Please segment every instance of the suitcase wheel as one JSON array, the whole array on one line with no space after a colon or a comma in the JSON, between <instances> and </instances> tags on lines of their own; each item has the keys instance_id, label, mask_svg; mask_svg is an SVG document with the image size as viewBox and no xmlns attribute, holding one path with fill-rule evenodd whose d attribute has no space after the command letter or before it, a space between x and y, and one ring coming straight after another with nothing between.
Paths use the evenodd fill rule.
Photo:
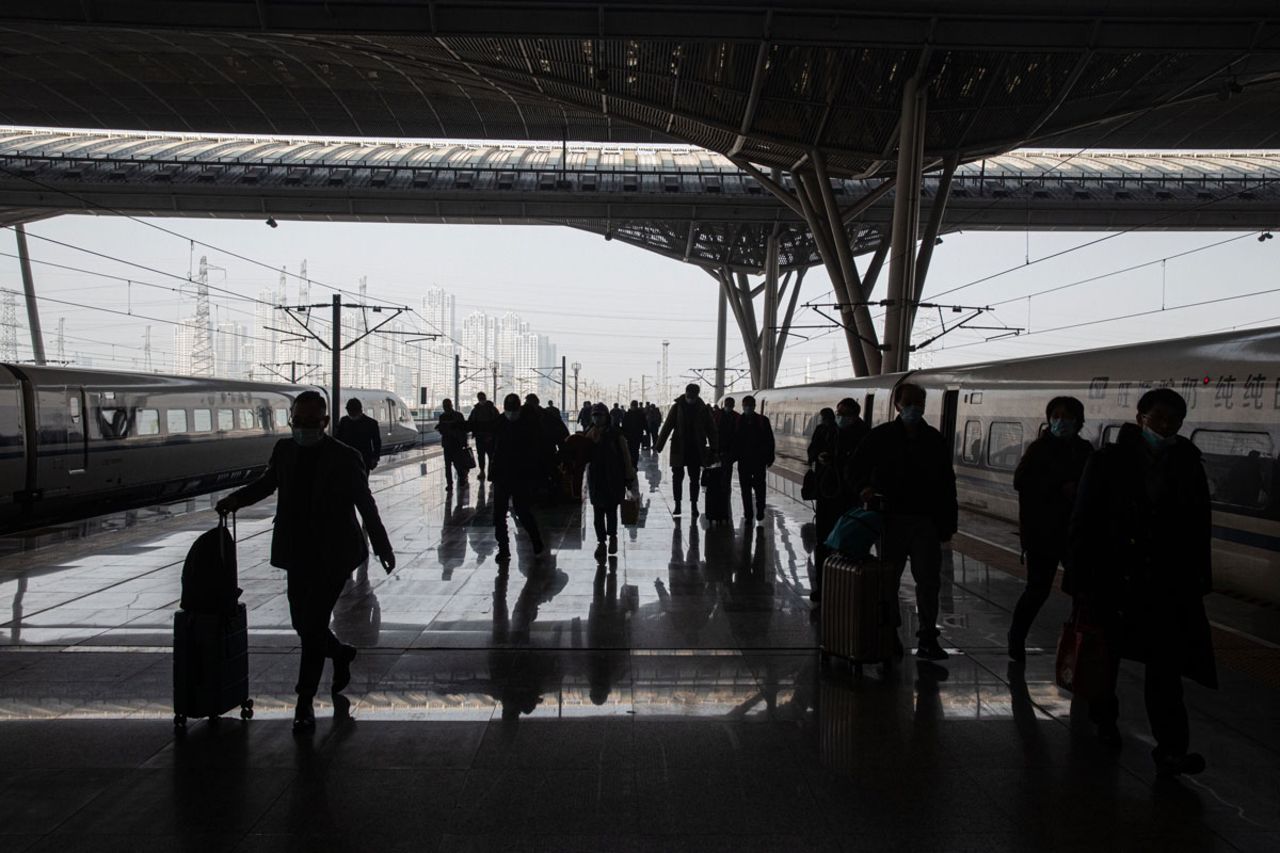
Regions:
<instances>
[{"instance_id":1,"label":"suitcase wheel","mask_svg":"<svg viewBox=\"0 0 1280 853\"><path fill-rule=\"evenodd\" d=\"M240 716L242 720L247 720L252 719L254 715L253 704L252 700L247 700L241 707Z\"/></svg>"},{"instance_id":2,"label":"suitcase wheel","mask_svg":"<svg viewBox=\"0 0 1280 853\"><path fill-rule=\"evenodd\" d=\"M187 721L187 717L182 714L175 714L173 721L174 727L180 729L185 729Z\"/></svg>"}]
</instances>

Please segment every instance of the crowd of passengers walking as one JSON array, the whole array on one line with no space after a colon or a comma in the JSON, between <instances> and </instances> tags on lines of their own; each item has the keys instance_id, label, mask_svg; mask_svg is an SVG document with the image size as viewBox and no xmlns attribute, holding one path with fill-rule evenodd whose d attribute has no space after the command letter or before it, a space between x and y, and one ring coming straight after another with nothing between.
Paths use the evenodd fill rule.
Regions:
<instances>
[{"instance_id":1,"label":"crowd of passengers walking","mask_svg":"<svg viewBox=\"0 0 1280 853\"><path fill-rule=\"evenodd\" d=\"M1122 658L1144 664L1144 701L1155 744L1153 756L1160 774L1199 773L1205 760L1191 749L1182 678L1217 687L1212 643L1202 598L1211 590L1209 487L1198 449L1179 434L1188 408L1173 389L1158 388L1140 397L1134 422L1122 426L1116 441L1098 450L1080 436L1086 413L1079 399L1062 395L1047 402L1043 431L1027 448L1014 474L1027 579L1007 633L1007 654L1015 666L1025 663L1027 637L1062 565L1064 590L1073 596L1074 619L1099 626L1104 639L1106 672L1088 707L1102 743L1120 748L1116 686ZM682 516L686 481L690 517L698 518L700 481L710 467L726 491L736 464L745 522L764 523L766 469L776 461L772 428L751 395L713 407L701 399L699 386L691 383L665 413L649 403L585 403L573 436L555 406L542 407L536 395L505 395L501 413L481 392L468 418L444 399L439 423L447 487L466 489L472 467L493 486L493 520L499 565L510 561L508 515L513 513L527 535L536 560L547 551L534 509L540 490L559 484L568 495L580 494L584 469L597 541L596 560L616 571L619 509L629 494L638 495L637 464L642 448L660 454L669 444L674 516ZM326 433L329 417L324 396L308 390L295 399L291 412L292 437L277 442L263 476L219 501L217 511L226 514L278 492L270 562L286 572L291 622L301 641L295 728L314 727L313 703L326 658L333 661L333 693L346 688L357 649L340 641L328 627L333 610L351 573L368 559L368 543L389 573L396 560L366 479L381 455L380 426L352 399L333 439ZM893 601L908 563L914 580L918 623L915 656L928 661L946 660L938 625L943 547L958 530L958 504L950 441L926 420L926 390L903 382L893 392L894 419L870 429L852 397L821 410L807 453L813 485L817 542L810 597L821 607L828 536L844 514L861 507L876 507L884 522L878 557L893 570Z\"/></svg>"}]
</instances>

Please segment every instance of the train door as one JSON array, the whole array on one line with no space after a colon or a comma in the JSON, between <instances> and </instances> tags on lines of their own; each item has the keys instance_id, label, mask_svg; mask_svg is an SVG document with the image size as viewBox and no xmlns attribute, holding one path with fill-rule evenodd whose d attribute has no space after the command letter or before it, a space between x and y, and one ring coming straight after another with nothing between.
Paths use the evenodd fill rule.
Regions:
<instances>
[{"instance_id":1,"label":"train door","mask_svg":"<svg viewBox=\"0 0 1280 853\"><path fill-rule=\"evenodd\" d=\"M938 426L946 441L948 446L954 454L958 408L959 390L945 390L943 398L942 420Z\"/></svg>"},{"instance_id":2,"label":"train door","mask_svg":"<svg viewBox=\"0 0 1280 853\"><path fill-rule=\"evenodd\" d=\"M37 437L39 459L37 488L49 496L70 492L87 469L87 453L83 391L80 386L48 386L39 389L37 399Z\"/></svg>"},{"instance_id":3,"label":"train door","mask_svg":"<svg viewBox=\"0 0 1280 853\"><path fill-rule=\"evenodd\" d=\"M387 416L385 422L382 426L383 435L382 438L384 442L388 442L393 438L395 428L398 418L397 406L394 398L388 397L383 399L385 400Z\"/></svg>"}]
</instances>

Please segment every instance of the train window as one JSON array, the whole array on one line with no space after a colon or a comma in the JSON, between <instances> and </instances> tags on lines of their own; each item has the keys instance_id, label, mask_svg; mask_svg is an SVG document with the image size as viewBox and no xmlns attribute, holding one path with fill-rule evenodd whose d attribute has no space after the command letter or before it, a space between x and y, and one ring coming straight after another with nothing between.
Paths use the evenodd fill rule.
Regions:
<instances>
[{"instance_id":1,"label":"train window","mask_svg":"<svg viewBox=\"0 0 1280 853\"><path fill-rule=\"evenodd\" d=\"M73 424L79 424L81 415L81 403L79 395L73 392L68 398L68 411L70 419Z\"/></svg>"},{"instance_id":2,"label":"train window","mask_svg":"<svg viewBox=\"0 0 1280 853\"><path fill-rule=\"evenodd\" d=\"M867 394L864 398L864 403L862 411L862 418L868 427L873 426L874 413L875 394Z\"/></svg>"},{"instance_id":3,"label":"train window","mask_svg":"<svg viewBox=\"0 0 1280 853\"><path fill-rule=\"evenodd\" d=\"M963 435L962 456L963 462L980 465L982 444L982 430L980 420L968 420L965 425Z\"/></svg>"},{"instance_id":4,"label":"train window","mask_svg":"<svg viewBox=\"0 0 1280 853\"><path fill-rule=\"evenodd\" d=\"M197 409L193 411L193 418L194 432L207 432L212 430L212 418L210 410L206 409Z\"/></svg>"},{"instance_id":5,"label":"train window","mask_svg":"<svg viewBox=\"0 0 1280 853\"><path fill-rule=\"evenodd\" d=\"M1118 438L1121 427L1121 425L1113 424L1108 426L1103 430L1102 437L1102 446L1115 444Z\"/></svg>"},{"instance_id":6,"label":"train window","mask_svg":"<svg viewBox=\"0 0 1280 853\"><path fill-rule=\"evenodd\" d=\"M186 411L181 409L175 410L166 410L166 432L171 435L176 434L186 433L188 429L188 421Z\"/></svg>"},{"instance_id":7,"label":"train window","mask_svg":"<svg viewBox=\"0 0 1280 853\"><path fill-rule=\"evenodd\" d=\"M988 437L987 462L992 468L1011 470L1015 468L1022 455L1023 427L1019 422L992 422Z\"/></svg>"},{"instance_id":8,"label":"train window","mask_svg":"<svg viewBox=\"0 0 1280 853\"><path fill-rule=\"evenodd\" d=\"M219 409L217 412L217 429L221 432L230 431L235 429L235 424L234 411L230 409Z\"/></svg>"},{"instance_id":9,"label":"train window","mask_svg":"<svg viewBox=\"0 0 1280 853\"><path fill-rule=\"evenodd\" d=\"M121 439L126 438L129 432L129 423L128 410L121 407L97 407L96 412L96 421L99 437L105 439Z\"/></svg>"},{"instance_id":10,"label":"train window","mask_svg":"<svg viewBox=\"0 0 1280 853\"><path fill-rule=\"evenodd\" d=\"M1212 498L1215 502L1253 508L1263 508L1272 492L1275 468L1272 437L1266 433L1199 429L1193 432L1191 439L1202 452L1202 459L1209 483Z\"/></svg>"},{"instance_id":11,"label":"train window","mask_svg":"<svg viewBox=\"0 0 1280 853\"><path fill-rule=\"evenodd\" d=\"M138 409L135 413L135 434L139 436L149 436L158 435L160 431L159 424L159 414L158 410L152 409Z\"/></svg>"},{"instance_id":12,"label":"train window","mask_svg":"<svg viewBox=\"0 0 1280 853\"><path fill-rule=\"evenodd\" d=\"M239 424L239 428L243 430L254 430L256 422L254 412L250 409L238 409Z\"/></svg>"},{"instance_id":13,"label":"train window","mask_svg":"<svg viewBox=\"0 0 1280 853\"><path fill-rule=\"evenodd\" d=\"M276 427L283 428L288 426L289 416L288 410L281 408L276 408L274 411L274 421Z\"/></svg>"}]
</instances>

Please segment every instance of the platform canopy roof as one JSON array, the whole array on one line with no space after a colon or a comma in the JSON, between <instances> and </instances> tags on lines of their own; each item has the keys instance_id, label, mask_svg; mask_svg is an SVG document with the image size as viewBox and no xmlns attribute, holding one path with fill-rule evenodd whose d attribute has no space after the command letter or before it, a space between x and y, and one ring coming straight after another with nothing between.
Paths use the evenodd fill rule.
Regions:
<instances>
[{"instance_id":1,"label":"platform canopy roof","mask_svg":"<svg viewBox=\"0 0 1280 853\"><path fill-rule=\"evenodd\" d=\"M820 0L627 0L440 0L431 3L402 0L8 0L0 8L0 122L43 126L212 132L692 144L785 170L821 149L832 172L847 177L892 174L903 85L913 75L923 80L928 100L925 162L957 154L965 161L1027 145L1067 148L1268 148L1280 137L1280 7L1272 0L1210 4L1196 0L1051 0Z\"/></svg>"}]
</instances>

